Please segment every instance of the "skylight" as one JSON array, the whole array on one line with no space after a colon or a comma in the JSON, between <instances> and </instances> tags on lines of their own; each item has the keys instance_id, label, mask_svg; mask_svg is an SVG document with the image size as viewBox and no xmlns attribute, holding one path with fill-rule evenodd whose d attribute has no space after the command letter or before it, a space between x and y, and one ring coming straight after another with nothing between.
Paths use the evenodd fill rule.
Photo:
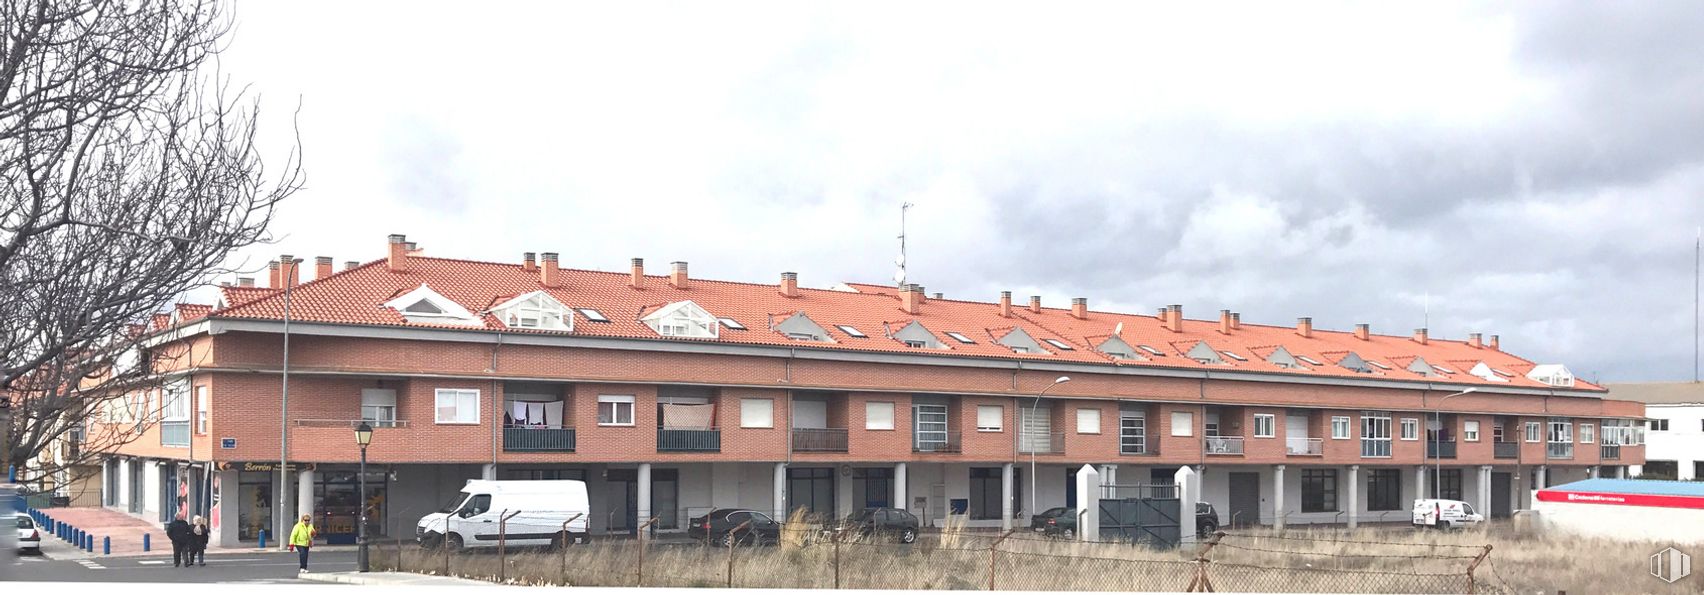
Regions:
<instances>
[{"instance_id":1,"label":"skylight","mask_svg":"<svg viewBox=\"0 0 1704 595\"><path fill-rule=\"evenodd\" d=\"M1431 366L1440 372L1447 374L1454 374L1455 372L1449 368L1443 366L1435 365Z\"/></svg>"},{"instance_id":2,"label":"skylight","mask_svg":"<svg viewBox=\"0 0 1704 595\"><path fill-rule=\"evenodd\" d=\"M1048 338L1049 339L1042 339L1047 343L1063 351L1070 351L1074 350L1071 346L1059 340Z\"/></svg>"},{"instance_id":3,"label":"skylight","mask_svg":"<svg viewBox=\"0 0 1704 595\"><path fill-rule=\"evenodd\" d=\"M1151 346L1144 344L1138 346L1138 348L1153 355L1163 357L1165 354L1161 351Z\"/></svg>"},{"instance_id":4,"label":"skylight","mask_svg":"<svg viewBox=\"0 0 1704 595\"><path fill-rule=\"evenodd\" d=\"M1322 363L1310 357L1303 355L1297 355L1296 358L1311 365L1318 366L1323 366Z\"/></svg>"},{"instance_id":5,"label":"skylight","mask_svg":"<svg viewBox=\"0 0 1704 595\"><path fill-rule=\"evenodd\" d=\"M1393 369L1389 366L1380 362L1372 360L1366 360L1367 363L1371 365L1379 368L1385 370L1390 370Z\"/></svg>"},{"instance_id":6,"label":"skylight","mask_svg":"<svg viewBox=\"0 0 1704 595\"><path fill-rule=\"evenodd\" d=\"M1248 361L1245 357L1233 352L1227 351L1220 352L1225 356L1237 361Z\"/></svg>"},{"instance_id":7,"label":"skylight","mask_svg":"<svg viewBox=\"0 0 1704 595\"><path fill-rule=\"evenodd\" d=\"M719 319L719 321L725 328L736 330L746 330L746 327L733 319L724 317Z\"/></svg>"},{"instance_id":8,"label":"skylight","mask_svg":"<svg viewBox=\"0 0 1704 595\"><path fill-rule=\"evenodd\" d=\"M957 332L948 331L945 334L951 338L961 343L968 344L974 344L974 341L962 334Z\"/></svg>"},{"instance_id":9,"label":"skylight","mask_svg":"<svg viewBox=\"0 0 1704 595\"><path fill-rule=\"evenodd\" d=\"M578 311L589 320L595 322L607 322L611 321L599 311L591 308L578 308L577 311Z\"/></svg>"},{"instance_id":10,"label":"skylight","mask_svg":"<svg viewBox=\"0 0 1704 595\"><path fill-rule=\"evenodd\" d=\"M1513 373L1499 369L1493 369L1493 372L1499 375L1506 377L1513 377Z\"/></svg>"},{"instance_id":11,"label":"skylight","mask_svg":"<svg viewBox=\"0 0 1704 595\"><path fill-rule=\"evenodd\" d=\"M836 325L837 328L849 336L859 338L867 338L866 334L849 325Z\"/></svg>"}]
</instances>

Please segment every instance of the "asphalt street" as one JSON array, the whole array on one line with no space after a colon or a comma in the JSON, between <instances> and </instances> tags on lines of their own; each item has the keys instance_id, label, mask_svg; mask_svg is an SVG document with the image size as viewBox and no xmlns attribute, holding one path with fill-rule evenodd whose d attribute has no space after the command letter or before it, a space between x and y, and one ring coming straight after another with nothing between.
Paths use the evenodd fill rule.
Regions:
<instances>
[{"instance_id":1,"label":"asphalt street","mask_svg":"<svg viewBox=\"0 0 1704 595\"><path fill-rule=\"evenodd\" d=\"M292 552L249 552L206 555L206 565L188 568L174 567L169 552L163 556L117 557L57 560L39 555L23 555L14 559L15 564L0 573L0 581L73 582L219 583L312 584L298 579L296 554ZM345 572L355 570L355 551L317 552L312 555L310 569L316 572Z\"/></svg>"}]
</instances>

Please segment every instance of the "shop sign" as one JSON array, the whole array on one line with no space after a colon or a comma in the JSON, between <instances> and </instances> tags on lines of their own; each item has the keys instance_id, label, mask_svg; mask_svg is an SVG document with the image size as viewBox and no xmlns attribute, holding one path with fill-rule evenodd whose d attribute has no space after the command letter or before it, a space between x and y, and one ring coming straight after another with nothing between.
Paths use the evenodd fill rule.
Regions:
<instances>
[{"instance_id":1,"label":"shop sign","mask_svg":"<svg viewBox=\"0 0 1704 595\"><path fill-rule=\"evenodd\" d=\"M234 470L246 472L274 472L278 470L278 463L274 462L226 462L220 464L220 470ZM291 463L285 466L285 471L290 472L315 469L315 463Z\"/></svg>"}]
</instances>

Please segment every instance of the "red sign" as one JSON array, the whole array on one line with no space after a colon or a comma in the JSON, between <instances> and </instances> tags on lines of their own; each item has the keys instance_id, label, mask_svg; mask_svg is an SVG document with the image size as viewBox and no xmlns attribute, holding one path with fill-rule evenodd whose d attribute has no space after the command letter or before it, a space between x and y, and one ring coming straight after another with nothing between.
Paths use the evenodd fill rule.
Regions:
<instances>
[{"instance_id":1,"label":"red sign","mask_svg":"<svg viewBox=\"0 0 1704 595\"><path fill-rule=\"evenodd\" d=\"M1628 494L1583 492L1548 490L1542 490L1537 493L1537 500L1550 502L1658 507L1704 509L1704 497L1668 495Z\"/></svg>"}]
</instances>

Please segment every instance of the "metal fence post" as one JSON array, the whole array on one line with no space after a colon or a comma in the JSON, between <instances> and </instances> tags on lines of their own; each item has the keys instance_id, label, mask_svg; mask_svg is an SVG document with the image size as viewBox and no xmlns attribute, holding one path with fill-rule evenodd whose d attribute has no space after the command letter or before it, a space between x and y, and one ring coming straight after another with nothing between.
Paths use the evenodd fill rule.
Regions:
<instances>
[{"instance_id":1,"label":"metal fence post","mask_svg":"<svg viewBox=\"0 0 1704 595\"><path fill-rule=\"evenodd\" d=\"M1185 592L1211 592L1215 590L1211 583L1207 570L1210 561L1206 556L1220 541L1227 534L1223 531L1216 531L1211 538L1202 548L1195 559L1197 565L1195 574Z\"/></svg>"},{"instance_id":2,"label":"metal fence post","mask_svg":"<svg viewBox=\"0 0 1704 595\"><path fill-rule=\"evenodd\" d=\"M658 521L658 517L652 517L638 527L639 545L638 563L637 572L637 586L644 587L644 564L649 541L645 533L649 527Z\"/></svg>"},{"instance_id":3,"label":"metal fence post","mask_svg":"<svg viewBox=\"0 0 1704 595\"><path fill-rule=\"evenodd\" d=\"M732 588L734 584L734 578L735 550L739 540L740 531L747 528L751 525L752 521L748 520L730 530L728 537L728 544L727 587Z\"/></svg>"},{"instance_id":4,"label":"metal fence post","mask_svg":"<svg viewBox=\"0 0 1704 595\"><path fill-rule=\"evenodd\" d=\"M503 583L506 579L506 524L508 520L518 515L521 511L517 511L510 513L506 510L500 513L499 525L498 548L498 557L499 567L497 575L497 583Z\"/></svg>"},{"instance_id":5,"label":"metal fence post","mask_svg":"<svg viewBox=\"0 0 1704 595\"><path fill-rule=\"evenodd\" d=\"M560 560L560 574L562 585L566 587L568 583L567 562L567 553L572 535L569 531L569 527L572 522L585 515L581 513L576 513L563 522L561 534L562 534L562 540L559 548Z\"/></svg>"},{"instance_id":6,"label":"metal fence post","mask_svg":"<svg viewBox=\"0 0 1704 595\"><path fill-rule=\"evenodd\" d=\"M831 536L833 547L834 589L841 589L841 559L840 554L843 531L837 531Z\"/></svg>"},{"instance_id":7,"label":"metal fence post","mask_svg":"<svg viewBox=\"0 0 1704 595\"><path fill-rule=\"evenodd\" d=\"M1492 545L1486 544L1484 549L1469 565L1466 572L1468 583L1468 594L1477 594L1477 585L1474 573L1478 565L1489 556L1492 550Z\"/></svg>"},{"instance_id":8,"label":"metal fence post","mask_svg":"<svg viewBox=\"0 0 1704 595\"><path fill-rule=\"evenodd\" d=\"M1013 529L1007 531L991 543L990 548L988 587L990 591L995 590L996 564L998 550L998 546L1017 530Z\"/></svg>"}]
</instances>

